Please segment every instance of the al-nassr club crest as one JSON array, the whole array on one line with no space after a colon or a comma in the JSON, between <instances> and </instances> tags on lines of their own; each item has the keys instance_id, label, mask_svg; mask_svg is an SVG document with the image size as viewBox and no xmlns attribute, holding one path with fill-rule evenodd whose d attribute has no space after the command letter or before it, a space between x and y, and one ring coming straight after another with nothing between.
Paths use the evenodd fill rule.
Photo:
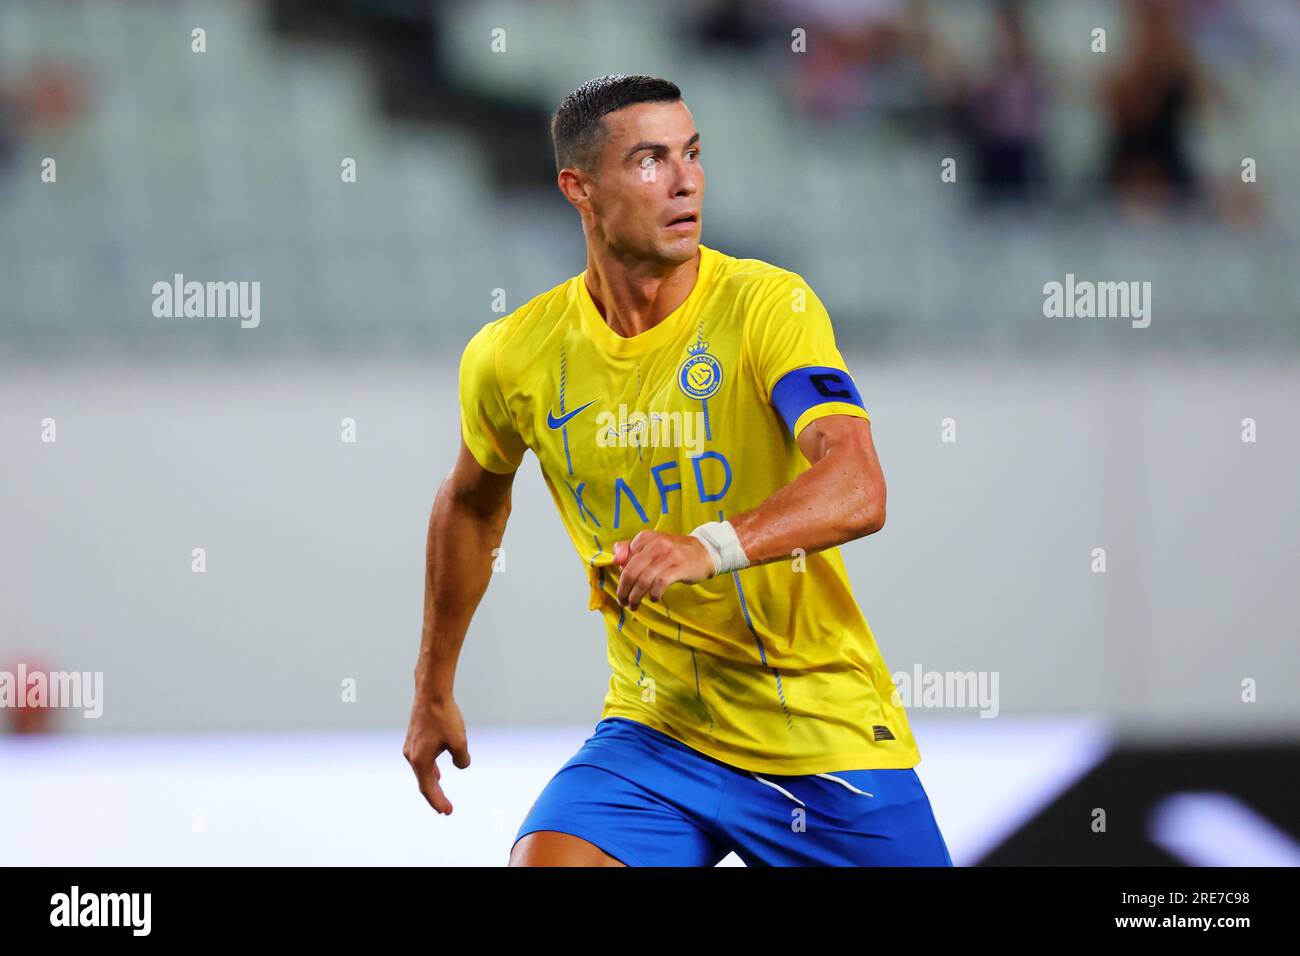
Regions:
<instances>
[{"instance_id":1,"label":"al-nassr club crest","mask_svg":"<svg viewBox=\"0 0 1300 956\"><path fill-rule=\"evenodd\" d=\"M689 356L682 364L679 370L679 386L687 396L697 399L706 399L716 393L722 384L723 372L720 362L707 351L709 343L703 340L701 334L695 345L688 347Z\"/></svg>"}]
</instances>

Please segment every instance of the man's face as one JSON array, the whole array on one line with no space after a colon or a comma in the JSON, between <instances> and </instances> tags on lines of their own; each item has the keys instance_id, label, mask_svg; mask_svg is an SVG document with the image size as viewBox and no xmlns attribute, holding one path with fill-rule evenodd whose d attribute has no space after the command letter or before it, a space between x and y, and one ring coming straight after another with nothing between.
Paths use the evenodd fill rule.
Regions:
<instances>
[{"instance_id":1,"label":"man's face","mask_svg":"<svg viewBox=\"0 0 1300 956\"><path fill-rule=\"evenodd\" d=\"M608 132L595 176L587 179L587 196L591 230L617 253L674 263L686 262L695 257L700 243L705 176L700 159L700 138L689 110L682 102L637 104L608 114L602 119Z\"/></svg>"}]
</instances>

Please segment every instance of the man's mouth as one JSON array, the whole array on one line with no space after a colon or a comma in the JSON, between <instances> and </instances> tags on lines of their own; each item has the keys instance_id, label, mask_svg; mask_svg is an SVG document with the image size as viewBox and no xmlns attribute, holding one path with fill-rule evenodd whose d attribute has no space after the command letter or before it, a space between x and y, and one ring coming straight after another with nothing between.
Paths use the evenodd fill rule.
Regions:
<instances>
[{"instance_id":1,"label":"man's mouth","mask_svg":"<svg viewBox=\"0 0 1300 956\"><path fill-rule=\"evenodd\" d=\"M698 214L694 213L688 213L675 217L666 224L666 228L681 230L693 228L698 222Z\"/></svg>"}]
</instances>

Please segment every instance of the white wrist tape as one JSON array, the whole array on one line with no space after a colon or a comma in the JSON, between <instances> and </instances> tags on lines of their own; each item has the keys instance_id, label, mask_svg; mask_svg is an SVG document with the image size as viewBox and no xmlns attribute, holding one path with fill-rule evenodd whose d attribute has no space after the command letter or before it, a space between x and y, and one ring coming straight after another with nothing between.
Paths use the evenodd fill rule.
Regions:
<instances>
[{"instance_id":1,"label":"white wrist tape","mask_svg":"<svg viewBox=\"0 0 1300 956\"><path fill-rule=\"evenodd\" d=\"M716 521L702 524L690 533L703 543L714 563L714 576L748 567L750 562L739 541L737 533L729 521Z\"/></svg>"}]
</instances>

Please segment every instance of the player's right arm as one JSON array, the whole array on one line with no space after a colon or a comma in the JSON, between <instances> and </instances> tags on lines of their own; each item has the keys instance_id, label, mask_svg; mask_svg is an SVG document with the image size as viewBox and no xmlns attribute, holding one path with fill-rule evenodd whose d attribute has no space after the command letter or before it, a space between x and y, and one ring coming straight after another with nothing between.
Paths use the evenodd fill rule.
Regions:
<instances>
[{"instance_id":1,"label":"player's right arm","mask_svg":"<svg viewBox=\"0 0 1300 956\"><path fill-rule=\"evenodd\" d=\"M452 813L452 806L442 791L436 759L444 750L450 752L455 766L464 770L470 762L463 719L453 697L456 664L472 616L486 590L492 573L493 551L500 545L509 513L513 473L502 475L483 469L462 441L456 466L437 492L428 528L423 624L420 650L414 673L415 695L403 754L416 774L421 792L438 813Z\"/></svg>"},{"instance_id":2,"label":"player's right arm","mask_svg":"<svg viewBox=\"0 0 1300 956\"><path fill-rule=\"evenodd\" d=\"M464 770L470 762L464 722L453 697L454 677L459 654L473 614L487 588L492 572L494 550L500 546L510 509L513 479L525 447L512 424L498 381L495 337L501 329L495 322L477 334L466 349L460 367L461 443L455 467L439 488L429 521L421 646L415 670L415 696L403 753L416 775L421 793L438 812L448 814L453 810L442 790L436 759L444 750L450 752L455 766Z\"/></svg>"}]
</instances>

